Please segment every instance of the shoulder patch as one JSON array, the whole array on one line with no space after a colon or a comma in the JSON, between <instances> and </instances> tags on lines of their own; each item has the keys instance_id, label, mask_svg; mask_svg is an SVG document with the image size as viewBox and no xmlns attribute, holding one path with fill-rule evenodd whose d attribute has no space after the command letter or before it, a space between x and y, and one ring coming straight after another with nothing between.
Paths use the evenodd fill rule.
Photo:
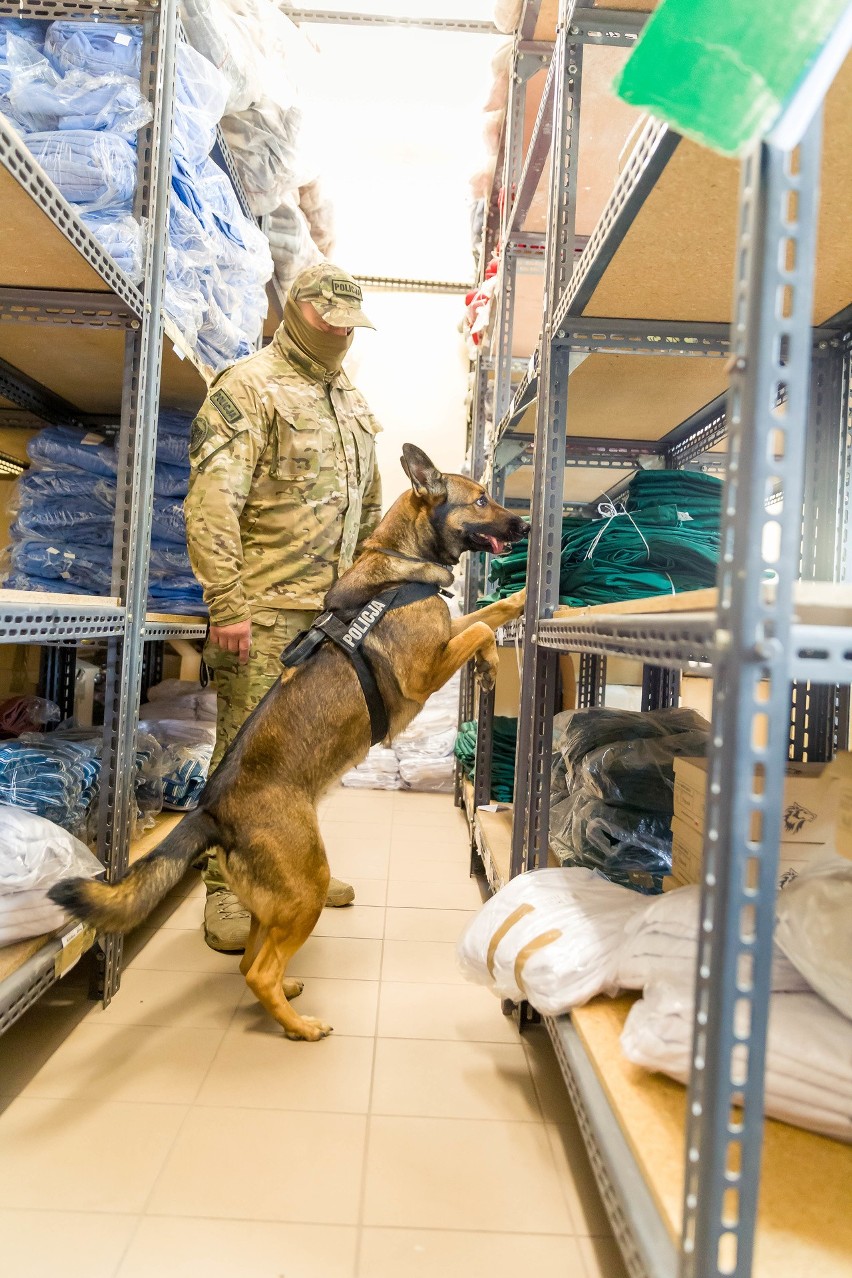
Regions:
<instances>
[{"instance_id":1,"label":"shoulder patch","mask_svg":"<svg viewBox=\"0 0 852 1278\"><path fill-rule=\"evenodd\" d=\"M223 389L210 395L210 401L216 408L227 423L232 425L243 418L243 414L230 395Z\"/></svg>"}]
</instances>

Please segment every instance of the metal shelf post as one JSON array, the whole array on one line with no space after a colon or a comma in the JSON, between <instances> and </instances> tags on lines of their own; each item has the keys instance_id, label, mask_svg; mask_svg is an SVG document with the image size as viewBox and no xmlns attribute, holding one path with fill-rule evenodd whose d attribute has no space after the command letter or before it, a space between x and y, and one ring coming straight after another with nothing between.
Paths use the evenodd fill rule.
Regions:
<instances>
[{"instance_id":1,"label":"metal shelf post","mask_svg":"<svg viewBox=\"0 0 852 1278\"><path fill-rule=\"evenodd\" d=\"M732 331L734 355L728 406L730 459L724 495L716 672L709 768L691 1081L688 1104L681 1278L748 1277L753 1251L763 1130L763 1084L774 914L789 704L788 657L792 595L800 538L821 131L821 114L808 128L796 158L762 142L742 166L739 237ZM766 509L766 498L781 482L784 510ZM768 569L777 575L773 586L764 581Z\"/></svg>"}]
</instances>

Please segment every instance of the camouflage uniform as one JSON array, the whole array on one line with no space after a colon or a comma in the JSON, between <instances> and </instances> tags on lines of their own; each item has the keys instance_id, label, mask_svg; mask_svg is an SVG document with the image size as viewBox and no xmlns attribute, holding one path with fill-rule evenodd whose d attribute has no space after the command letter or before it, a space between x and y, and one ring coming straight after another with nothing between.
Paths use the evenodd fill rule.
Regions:
<instances>
[{"instance_id":1,"label":"camouflage uniform","mask_svg":"<svg viewBox=\"0 0 852 1278\"><path fill-rule=\"evenodd\" d=\"M215 673L217 692L217 742L212 764L216 765L246 717L281 673L280 654L291 638L310 624L337 575L351 565L361 542L373 532L381 516L381 490L374 438L380 428L364 400L343 371L331 373L295 345L281 325L269 346L224 371L213 383L193 426L190 447L191 476L185 506L189 555L209 608L211 624L222 626L252 619L250 661L240 667L237 656L207 643L203 659ZM343 325L353 322L326 286L327 264L308 272L312 303L328 322ZM205 876L209 888L222 881L210 869Z\"/></svg>"}]
</instances>

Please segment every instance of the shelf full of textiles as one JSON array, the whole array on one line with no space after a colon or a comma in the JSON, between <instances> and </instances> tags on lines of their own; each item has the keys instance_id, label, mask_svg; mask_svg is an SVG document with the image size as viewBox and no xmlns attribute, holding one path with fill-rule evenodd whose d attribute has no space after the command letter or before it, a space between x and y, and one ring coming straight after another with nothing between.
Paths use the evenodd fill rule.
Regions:
<instances>
[{"instance_id":1,"label":"shelf full of textiles","mask_svg":"<svg viewBox=\"0 0 852 1278\"><path fill-rule=\"evenodd\" d=\"M500 998L544 1016L630 1278L741 1278L849 1268L852 1243L840 1202L793 1168L821 1167L832 1181L852 1174L848 1107L852 1004L848 1000L849 865L837 770L848 766L852 633L847 581L851 258L847 235L852 63L841 29L822 33L834 60L813 71L810 124L801 100L785 107L790 153L757 134L735 157L641 109L656 97L662 67L680 65L659 55L639 97L611 86L634 85L645 39L681 39L680 53L703 63L689 83L708 84L737 39L721 12L669 1L670 25L645 21L652 4L612 4L594 32L595 5L561 0L544 96L520 59L542 6L523 0L516 9L504 154L483 219L482 296L471 299L470 472L532 523L528 542L497 559L475 558L465 578L465 610L527 588L526 616L501 636L522 659L511 809L488 811L506 695L463 687L458 797L470 808L473 846L501 840L492 818L510 822L509 877L488 875L493 894L460 942L462 963ZM546 162L536 153L545 120L523 124L530 98L548 102Z\"/></svg>"}]
</instances>

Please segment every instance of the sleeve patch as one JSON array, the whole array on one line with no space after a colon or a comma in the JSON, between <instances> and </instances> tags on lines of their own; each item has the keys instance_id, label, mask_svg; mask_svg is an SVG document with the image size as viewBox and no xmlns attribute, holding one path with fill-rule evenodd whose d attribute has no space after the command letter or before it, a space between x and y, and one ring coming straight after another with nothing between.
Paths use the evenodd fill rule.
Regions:
<instances>
[{"instance_id":1,"label":"sleeve patch","mask_svg":"<svg viewBox=\"0 0 852 1278\"><path fill-rule=\"evenodd\" d=\"M189 450L190 456L195 456L201 450L209 432L208 424L201 417L197 417L194 421L192 425Z\"/></svg>"},{"instance_id":2,"label":"sleeve patch","mask_svg":"<svg viewBox=\"0 0 852 1278\"><path fill-rule=\"evenodd\" d=\"M210 395L210 401L216 408L225 421L231 426L243 418L242 412L228 393L224 390L220 390Z\"/></svg>"}]
</instances>

